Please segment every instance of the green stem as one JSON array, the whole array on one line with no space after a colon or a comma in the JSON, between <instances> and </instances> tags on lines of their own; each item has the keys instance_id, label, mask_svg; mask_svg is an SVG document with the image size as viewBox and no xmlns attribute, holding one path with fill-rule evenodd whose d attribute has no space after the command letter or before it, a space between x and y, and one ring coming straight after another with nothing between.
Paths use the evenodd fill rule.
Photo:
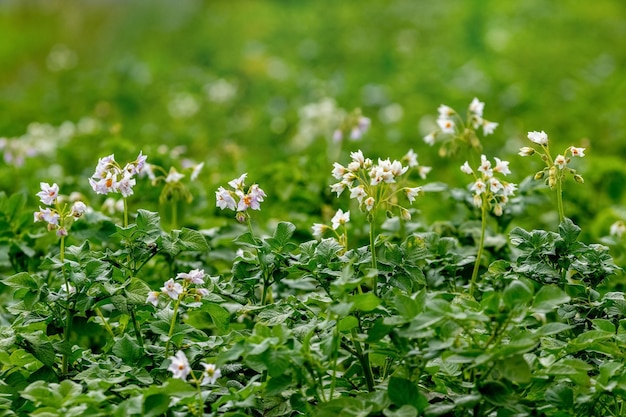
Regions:
<instances>
[{"instance_id":1,"label":"green stem","mask_svg":"<svg viewBox=\"0 0 626 417\"><path fill-rule=\"evenodd\" d=\"M565 217L564 214L564 210L562 194L562 178L560 175L557 177L556 186L557 202L557 206L559 214L559 223L562 223Z\"/></svg>"},{"instance_id":2,"label":"green stem","mask_svg":"<svg viewBox=\"0 0 626 417\"><path fill-rule=\"evenodd\" d=\"M477 279L483 251L484 245L485 235L487 223L487 201L483 198L481 213L481 233L479 245L473 270L470 284L469 295L473 296L474 291Z\"/></svg>"},{"instance_id":3,"label":"green stem","mask_svg":"<svg viewBox=\"0 0 626 417\"><path fill-rule=\"evenodd\" d=\"M336 382L336 378L338 354L340 335L338 324L338 317L335 324L333 340L332 363L332 375L330 391L329 398L332 400L334 396L334 391ZM323 385L322 390L323 392Z\"/></svg>"},{"instance_id":4,"label":"green stem","mask_svg":"<svg viewBox=\"0 0 626 417\"><path fill-rule=\"evenodd\" d=\"M178 214L177 205L177 201L175 198L172 202L171 219L171 225L172 229L176 229L177 227L177 220Z\"/></svg>"},{"instance_id":5,"label":"green stem","mask_svg":"<svg viewBox=\"0 0 626 417\"><path fill-rule=\"evenodd\" d=\"M96 307L95 311L99 318L101 319L107 333L113 338L115 338L115 335L113 331L108 322L104 316L100 308Z\"/></svg>"},{"instance_id":6,"label":"green stem","mask_svg":"<svg viewBox=\"0 0 626 417\"><path fill-rule=\"evenodd\" d=\"M64 332L64 341L66 345L69 345L69 342L71 330L72 317L70 307L70 289L69 282L66 275L64 262L65 256L65 236L61 236L60 245L60 255L61 267L62 275L64 280L65 290L67 294L66 307L66 320ZM69 356L66 352L62 356L62 374L67 376L69 368Z\"/></svg>"},{"instance_id":7,"label":"green stem","mask_svg":"<svg viewBox=\"0 0 626 417\"><path fill-rule=\"evenodd\" d=\"M261 301L260 299L261 305L265 305L266 303L267 294L270 280L268 274L267 266L263 264L261 260L259 248L255 247L256 251L257 259L259 263L259 266L262 270L263 281L262 288ZM254 233L251 222L251 219L249 215L246 216L246 221L250 235L256 244L256 238L254 237Z\"/></svg>"},{"instance_id":8,"label":"green stem","mask_svg":"<svg viewBox=\"0 0 626 417\"><path fill-rule=\"evenodd\" d=\"M370 242L370 247L372 262L372 267L374 271L373 284L373 292L375 296L377 293L378 276L377 267L377 261L375 243L375 231L374 220L370 221L370 228L369 232Z\"/></svg>"},{"instance_id":9,"label":"green stem","mask_svg":"<svg viewBox=\"0 0 626 417\"><path fill-rule=\"evenodd\" d=\"M368 352L363 352L361 345L357 338L356 330L352 329L351 333L352 335L352 339L358 359L363 369L367 387L369 392L374 392L374 380L369 358Z\"/></svg>"},{"instance_id":10,"label":"green stem","mask_svg":"<svg viewBox=\"0 0 626 417\"><path fill-rule=\"evenodd\" d=\"M136 316L134 309L134 307L131 307L130 310L131 321L132 321L137 341L139 345L142 350L144 349L143 338L137 321Z\"/></svg>"},{"instance_id":11,"label":"green stem","mask_svg":"<svg viewBox=\"0 0 626 417\"><path fill-rule=\"evenodd\" d=\"M165 348L165 358L169 357L169 349L171 338L173 334L175 326L176 320L177 315L181 301L183 297L184 292L183 290L183 294L180 294L178 298L174 307L172 319L169 330Z\"/></svg>"},{"instance_id":12,"label":"green stem","mask_svg":"<svg viewBox=\"0 0 626 417\"><path fill-rule=\"evenodd\" d=\"M124 207L124 211L123 224L124 228L128 227L128 209L127 198L124 197L123 200Z\"/></svg>"}]
</instances>

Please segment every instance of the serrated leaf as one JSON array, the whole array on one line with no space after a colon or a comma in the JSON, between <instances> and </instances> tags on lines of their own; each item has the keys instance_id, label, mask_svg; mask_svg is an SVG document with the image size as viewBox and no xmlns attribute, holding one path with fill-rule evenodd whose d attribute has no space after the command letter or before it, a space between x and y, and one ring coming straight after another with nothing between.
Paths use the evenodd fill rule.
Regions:
<instances>
[{"instance_id":1,"label":"serrated leaf","mask_svg":"<svg viewBox=\"0 0 626 417\"><path fill-rule=\"evenodd\" d=\"M558 230L559 234L563 239L568 247L577 240L579 235L581 231L581 228L572 222L569 218L565 218L559 225Z\"/></svg>"},{"instance_id":2,"label":"serrated leaf","mask_svg":"<svg viewBox=\"0 0 626 417\"><path fill-rule=\"evenodd\" d=\"M160 217L159 213L155 212L151 212L143 209L139 209L136 220L137 230L142 232L150 236L159 235L161 230L160 223Z\"/></svg>"},{"instance_id":3,"label":"serrated leaf","mask_svg":"<svg viewBox=\"0 0 626 417\"><path fill-rule=\"evenodd\" d=\"M146 300L151 289L144 281L136 277L132 277L129 282L125 289L126 296L127 300L127 304L136 305L142 305L146 304Z\"/></svg>"},{"instance_id":4,"label":"serrated leaf","mask_svg":"<svg viewBox=\"0 0 626 417\"><path fill-rule=\"evenodd\" d=\"M289 240L292 236L296 229L295 225L291 223L287 222L280 222L277 226L271 239L267 239L268 244L275 250L280 250L289 243Z\"/></svg>"}]
</instances>

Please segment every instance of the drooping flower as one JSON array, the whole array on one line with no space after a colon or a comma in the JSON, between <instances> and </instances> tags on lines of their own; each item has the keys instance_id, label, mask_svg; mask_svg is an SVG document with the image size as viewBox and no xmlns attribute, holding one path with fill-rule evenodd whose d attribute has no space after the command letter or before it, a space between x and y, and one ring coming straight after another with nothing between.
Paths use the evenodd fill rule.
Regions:
<instances>
[{"instance_id":1,"label":"drooping flower","mask_svg":"<svg viewBox=\"0 0 626 417\"><path fill-rule=\"evenodd\" d=\"M462 172L469 175L473 175L474 172L470 166L468 161L464 161L466 162L460 168Z\"/></svg>"},{"instance_id":2,"label":"drooping flower","mask_svg":"<svg viewBox=\"0 0 626 417\"><path fill-rule=\"evenodd\" d=\"M554 161L554 164L559 167L559 169L563 169L567 163L567 158L566 160L565 156L558 154Z\"/></svg>"},{"instance_id":3,"label":"drooping flower","mask_svg":"<svg viewBox=\"0 0 626 417\"><path fill-rule=\"evenodd\" d=\"M620 238L626 233L626 224L623 220L619 220L615 222L610 226L610 235Z\"/></svg>"},{"instance_id":4,"label":"drooping flower","mask_svg":"<svg viewBox=\"0 0 626 417\"><path fill-rule=\"evenodd\" d=\"M318 223L314 223L312 227L312 235L317 239L321 238L322 237L324 232L328 229L328 225Z\"/></svg>"},{"instance_id":5,"label":"drooping flower","mask_svg":"<svg viewBox=\"0 0 626 417\"><path fill-rule=\"evenodd\" d=\"M160 293L156 291L150 291L146 300L147 303L152 303L156 308L158 304L158 298Z\"/></svg>"},{"instance_id":6,"label":"drooping flower","mask_svg":"<svg viewBox=\"0 0 626 417\"><path fill-rule=\"evenodd\" d=\"M232 210L236 210L237 203L229 191L220 186L216 192L216 197L217 207L223 210L223 209L227 208Z\"/></svg>"},{"instance_id":7,"label":"drooping flower","mask_svg":"<svg viewBox=\"0 0 626 417\"><path fill-rule=\"evenodd\" d=\"M520 149L518 155L523 156L529 156L534 154L535 153L535 149L531 147L523 147L521 148Z\"/></svg>"},{"instance_id":8,"label":"drooping flower","mask_svg":"<svg viewBox=\"0 0 626 417\"><path fill-rule=\"evenodd\" d=\"M171 362L169 368L167 369L173 373L173 378L185 380L191 371L191 369L187 358L183 351L178 351L175 356L168 357Z\"/></svg>"},{"instance_id":9,"label":"drooping flower","mask_svg":"<svg viewBox=\"0 0 626 417\"><path fill-rule=\"evenodd\" d=\"M178 279L182 279L190 283L195 284L204 284L205 272L202 270L198 269L194 269L186 273L181 273L177 274L176 278Z\"/></svg>"},{"instance_id":10,"label":"drooping flower","mask_svg":"<svg viewBox=\"0 0 626 417\"><path fill-rule=\"evenodd\" d=\"M497 172L502 174L503 175L507 175L511 173L510 169L509 168L509 162L500 160L498 157L494 157L495 162L496 160L496 165L493 169L493 172Z\"/></svg>"},{"instance_id":11,"label":"drooping flower","mask_svg":"<svg viewBox=\"0 0 626 417\"><path fill-rule=\"evenodd\" d=\"M173 167L171 167L165 180L166 183L175 183L180 182L181 179L185 177L185 175L181 173L180 173Z\"/></svg>"},{"instance_id":12,"label":"drooping flower","mask_svg":"<svg viewBox=\"0 0 626 417\"><path fill-rule=\"evenodd\" d=\"M586 148L580 148L572 146L569 148L572 156L577 157L583 157L585 156L584 152Z\"/></svg>"},{"instance_id":13,"label":"drooping flower","mask_svg":"<svg viewBox=\"0 0 626 417\"><path fill-rule=\"evenodd\" d=\"M404 188L407 197L410 203L412 203L422 190L422 188L420 187L415 187L411 188L408 187Z\"/></svg>"},{"instance_id":14,"label":"drooping flower","mask_svg":"<svg viewBox=\"0 0 626 417\"><path fill-rule=\"evenodd\" d=\"M73 205L70 214L72 216L75 218L79 218L80 217L86 212L87 206L81 201L76 201Z\"/></svg>"}]
</instances>

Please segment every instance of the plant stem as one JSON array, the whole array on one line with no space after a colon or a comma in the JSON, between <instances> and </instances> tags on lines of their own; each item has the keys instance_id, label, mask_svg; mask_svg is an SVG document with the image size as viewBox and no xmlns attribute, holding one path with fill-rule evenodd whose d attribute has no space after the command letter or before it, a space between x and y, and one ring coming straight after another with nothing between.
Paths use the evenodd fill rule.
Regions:
<instances>
[{"instance_id":1,"label":"plant stem","mask_svg":"<svg viewBox=\"0 0 626 417\"><path fill-rule=\"evenodd\" d=\"M565 217L564 214L564 210L562 194L562 177L559 176L557 179L556 184L557 205L559 216L559 223L562 223Z\"/></svg>"},{"instance_id":2,"label":"plant stem","mask_svg":"<svg viewBox=\"0 0 626 417\"><path fill-rule=\"evenodd\" d=\"M374 380L369 358L368 352L363 352L361 345L357 338L356 330L353 328L351 332L352 336L352 340L355 347L356 355L363 369L367 387L369 392L374 392Z\"/></svg>"},{"instance_id":3,"label":"plant stem","mask_svg":"<svg viewBox=\"0 0 626 417\"><path fill-rule=\"evenodd\" d=\"M373 291L374 295L377 295L378 271L377 273L377 261L375 243L375 233L374 218L370 222L370 228L369 232L370 242L370 249L372 261L372 268L374 269L373 286Z\"/></svg>"},{"instance_id":4,"label":"plant stem","mask_svg":"<svg viewBox=\"0 0 626 417\"><path fill-rule=\"evenodd\" d=\"M124 197L123 199L124 209L123 224L124 228L128 227L128 209L127 198Z\"/></svg>"},{"instance_id":5,"label":"plant stem","mask_svg":"<svg viewBox=\"0 0 626 417\"><path fill-rule=\"evenodd\" d=\"M61 267L62 275L64 280L65 290L67 294L66 305L66 320L64 332L64 341L66 345L69 345L69 342L71 330L72 317L70 307L70 289L69 282L66 275L65 270L64 260L65 246L65 236L61 236L60 245L60 255ZM67 376L69 368L69 356L66 352L62 356L62 374Z\"/></svg>"},{"instance_id":6,"label":"plant stem","mask_svg":"<svg viewBox=\"0 0 626 417\"><path fill-rule=\"evenodd\" d=\"M99 318L101 319L107 333L113 338L115 337L114 333L108 322L104 316L100 308L97 307L94 309Z\"/></svg>"},{"instance_id":7,"label":"plant stem","mask_svg":"<svg viewBox=\"0 0 626 417\"><path fill-rule=\"evenodd\" d=\"M171 219L171 227L172 229L176 229L177 227L177 220L178 214L177 205L177 201L175 198L172 202Z\"/></svg>"},{"instance_id":8,"label":"plant stem","mask_svg":"<svg viewBox=\"0 0 626 417\"><path fill-rule=\"evenodd\" d=\"M338 352L340 341L340 334L338 326L338 317L337 317L335 325L334 333L333 337L332 366L332 375L330 391L329 397L331 401L334 396L334 392L336 381L337 364L338 356ZM322 389L323 392L323 386Z\"/></svg>"},{"instance_id":9,"label":"plant stem","mask_svg":"<svg viewBox=\"0 0 626 417\"><path fill-rule=\"evenodd\" d=\"M469 295L473 296L474 291L477 279L482 255L484 246L485 235L487 223L487 201L483 200L481 210L481 233L479 245L473 270L470 284Z\"/></svg>"},{"instance_id":10,"label":"plant stem","mask_svg":"<svg viewBox=\"0 0 626 417\"><path fill-rule=\"evenodd\" d=\"M170 341L174 331L178 310L182 299L184 295L184 291L183 290L183 294L180 294L174 306L172 319L171 321L165 348L165 358L169 357L169 351Z\"/></svg>"},{"instance_id":11,"label":"plant stem","mask_svg":"<svg viewBox=\"0 0 626 417\"><path fill-rule=\"evenodd\" d=\"M143 340L139 325L138 324L136 317L135 311L133 306L129 310L135 333L137 341L141 349L143 350L144 348Z\"/></svg>"}]
</instances>

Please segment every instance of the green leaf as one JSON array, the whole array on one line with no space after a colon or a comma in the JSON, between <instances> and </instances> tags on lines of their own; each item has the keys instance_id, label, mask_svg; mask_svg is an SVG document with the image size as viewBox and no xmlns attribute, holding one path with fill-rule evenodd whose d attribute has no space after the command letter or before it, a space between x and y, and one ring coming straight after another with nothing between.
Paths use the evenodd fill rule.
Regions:
<instances>
[{"instance_id":1,"label":"green leaf","mask_svg":"<svg viewBox=\"0 0 626 417\"><path fill-rule=\"evenodd\" d=\"M158 416L164 413L169 409L170 397L169 395L161 393L155 394L144 396L143 412L142 416L147 417L151 417Z\"/></svg>"},{"instance_id":2,"label":"green leaf","mask_svg":"<svg viewBox=\"0 0 626 417\"><path fill-rule=\"evenodd\" d=\"M516 307L525 305L532 300L533 296L532 290L523 282L518 280L513 280L505 289L503 295L503 299L504 303L507 308L512 309Z\"/></svg>"},{"instance_id":3,"label":"green leaf","mask_svg":"<svg viewBox=\"0 0 626 417\"><path fill-rule=\"evenodd\" d=\"M36 332L23 334L25 349L45 365L49 366L53 366L55 362L56 353L52 344L40 330Z\"/></svg>"},{"instance_id":4,"label":"green leaf","mask_svg":"<svg viewBox=\"0 0 626 417\"><path fill-rule=\"evenodd\" d=\"M428 405L428 401L424 395L419 392L416 382L402 378L396 377L391 377L389 380L387 392L390 400L397 406L410 405L421 411Z\"/></svg>"},{"instance_id":5,"label":"green leaf","mask_svg":"<svg viewBox=\"0 0 626 417\"><path fill-rule=\"evenodd\" d=\"M570 301L570 297L562 290L556 286L552 285L546 285L539 290L536 295L531 309L536 312L545 313L549 312L561 305Z\"/></svg>"},{"instance_id":6,"label":"green leaf","mask_svg":"<svg viewBox=\"0 0 626 417\"><path fill-rule=\"evenodd\" d=\"M122 338L117 339L111 351L120 358L126 363L130 365L134 365L143 355L142 349L140 347L137 342L126 333Z\"/></svg>"},{"instance_id":7,"label":"green leaf","mask_svg":"<svg viewBox=\"0 0 626 417\"><path fill-rule=\"evenodd\" d=\"M542 337L559 333L573 328L573 326L563 323L555 322L551 322L542 326L535 331L535 335Z\"/></svg>"},{"instance_id":8,"label":"green leaf","mask_svg":"<svg viewBox=\"0 0 626 417\"><path fill-rule=\"evenodd\" d=\"M487 401L497 406L505 406L509 404L510 392L508 388L502 383L498 381L489 381L479 387L479 391Z\"/></svg>"},{"instance_id":9,"label":"green leaf","mask_svg":"<svg viewBox=\"0 0 626 417\"><path fill-rule=\"evenodd\" d=\"M126 296L128 304L133 305L145 305L148 294L152 289L142 280L136 277L132 277L129 282L125 289Z\"/></svg>"},{"instance_id":10,"label":"green leaf","mask_svg":"<svg viewBox=\"0 0 626 417\"><path fill-rule=\"evenodd\" d=\"M358 327L359 322L357 318L353 316L347 316L342 319L337 323L338 329L341 332L348 332L354 328Z\"/></svg>"},{"instance_id":11,"label":"green leaf","mask_svg":"<svg viewBox=\"0 0 626 417\"><path fill-rule=\"evenodd\" d=\"M530 382L532 375L531 370L529 365L522 355L516 355L497 362L497 368L503 376L513 382L522 383Z\"/></svg>"},{"instance_id":12,"label":"green leaf","mask_svg":"<svg viewBox=\"0 0 626 417\"><path fill-rule=\"evenodd\" d=\"M16 288L24 288L32 290L38 290L39 286L38 282L27 272L21 272L19 273L2 279L2 282L7 285Z\"/></svg>"},{"instance_id":13,"label":"green leaf","mask_svg":"<svg viewBox=\"0 0 626 417\"><path fill-rule=\"evenodd\" d=\"M545 398L546 402L561 410L568 410L572 408L574 404L574 394L572 389L568 386L564 384L560 384L558 385L550 386L546 391Z\"/></svg>"},{"instance_id":14,"label":"green leaf","mask_svg":"<svg viewBox=\"0 0 626 417\"><path fill-rule=\"evenodd\" d=\"M159 213L155 212L151 212L143 209L139 209L138 214L136 220L137 230L142 232L150 236L154 236L160 234L161 230L160 223L160 218Z\"/></svg>"},{"instance_id":15,"label":"green leaf","mask_svg":"<svg viewBox=\"0 0 626 417\"><path fill-rule=\"evenodd\" d=\"M350 298L353 304L353 309L366 312L374 309L380 305L381 301L377 296L372 293L366 293L362 294L358 294Z\"/></svg>"},{"instance_id":16,"label":"green leaf","mask_svg":"<svg viewBox=\"0 0 626 417\"><path fill-rule=\"evenodd\" d=\"M272 238L267 239L268 244L275 250L280 250L288 244L289 240L292 236L296 229L295 225L291 223L287 222L280 222L277 226Z\"/></svg>"},{"instance_id":17,"label":"green leaf","mask_svg":"<svg viewBox=\"0 0 626 417\"><path fill-rule=\"evenodd\" d=\"M383 415L386 417L418 417L418 410L414 407L410 405L404 405L396 410L392 410L388 409L383 410Z\"/></svg>"},{"instance_id":18,"label":"green leaf","mask_svg":"<svg viewBox=\"0 0 626 417\"><path fill-rule=\"evenodd\" d=\"M187 228L182 228L179 236L180 242L186 250L193 251L209 251L209 246L204 236L199 231Z\"/></svg>"},{"instance_id":19,"label":"green leaf","mask_svg":"<svg viewBox=\"0 0 626 417\"><path fill-rule=\"evenodd\" d=\"M27 201L27 197L26 193L20 192L14 194L10 196L6 202L6 206L4 207L4 211L7 217L12 220L18 215L18 213L22 212L24 208Z\"/></svg>"},{"instance_id":20,"label":"green leaf","mask_svg":"<svg viewBox=\"0 0 626 417\"><path fill-rule=\"evenodd\" d=\"M416 300L410 297L400 293L397 293L394 298L393 305L404 318L408 320L412 319L419 314L421 309L420 306Z\"/></svg>"},{"instance_id":21,"label":"green leaf","mask_svg":"<svg viewBox=\"0 0 626 417\"><path fill-rule=\"evenodd\" d=\"M235 243L247 246L249 246L258 248L262 247L262 244L249 232L245 232L245 233L238 235L234 240Z\"/></svg>"},{"instance_id":22,"label":"green leaf","mask_svg":"<svg viewBox=\"0 0 626 417\"><path fill-rule=\"evenodd\" d=\"M224 308L218 304L214 303L208 303L203 306L203 310L207 312L210 316L213 322L219 331L223 333L227 331L229 327L230 321L230 313Z\"/></svg>"},{"instance_id":23,"label":"green leaf","mask_svg":"<svg viewBox=\"0 0 626 417\"><path fill-rule=\"evenodd\" d=\"M591 321L595 329L600 330L614 334L616 331L616 327L614 323L610 320L604 319L592 319Z\"/></svg>"},{"instance_id":24,"label":"green leaf","mask_svg":"<svg viewBox=\"0 0 626 417\"><path fill-rule=\"evenodd\" d=\"M565 242L568 247L577 240L579 235L581 231L581 228L572 222L569 218L565 218L560 224L558 228L558 232Z\"/></svg>"}]
</instances>

